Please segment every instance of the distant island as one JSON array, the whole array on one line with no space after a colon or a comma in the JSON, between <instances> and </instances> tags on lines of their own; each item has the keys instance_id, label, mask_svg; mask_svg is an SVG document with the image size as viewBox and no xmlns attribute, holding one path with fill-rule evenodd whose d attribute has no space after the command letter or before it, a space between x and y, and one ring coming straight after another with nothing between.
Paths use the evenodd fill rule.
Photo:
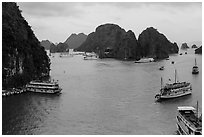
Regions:
<instances>
[{"instance_id":1,"label":"distant island","mask_svg":"<svg viewBox=\"0 0 204 137\"><path fill-rule=\"evenodd\" d=\"M194 43L191 48L198 48Z\"/></svg>"},{"instance_id":2,"label":"distant island","mask_svg":"<svg viewBox=\"0 0 204 137\"><path fill-rule=\"evenodd\" d=\"M100 55L98 56L101 58L111 58L131 60L138 60L143 57L151 57L155 59L161 59L168 58L170 54L174 53L178 53L179 48L177 44L176 43L172 43L162 34L152 27L148 28L142 32L139 36L138 40L137 41L135 34L130 30L126 32L126 31L119 26L115 24L104 24L99 26L98 26L95 31L89 34L85 42L78 48L76 50L80 51L89 52L95 52Z\"/></svg>"},{"instance_id":3,"label":"distant island","mask_svg":"<svg viewBox=\"0 0 204 137\"><path fill-rule=\"evenodd\" d=\"M53 43L48 40L43 40L40 42L41 46L43 46L46 50L50 50L51 43L52 45Z\"/></svg>"},{"instance_id":4,"label":"distant island","mask_svg":"<svg viewBox=\"0 0 204 137\"><path fill-rule=\"evenodd\" d=\"M65 42L61 42L57 44L55 44L51 42L48 40L42 40L41 42L41 46L43 46L46 50L50 50L51 53L62 52L68 52L70 48L71 49L75 49L78 48L86 39L87 37L88 36L83 33L75 34L76 33L72 34L67 38Z\"/></svg>"},{"instance_id":5,"label":"distant island","mask_svg":"<svg viewBox=\"0 0 204 137\"><path fill-rule=\"evenodd\" d=\"M2 88L4 89L14 87L23 86L28 82L34 79L38 79L42 77L49 76L50 66L50 61L48 57L44 48L40 44L40 43L34 34L27 22L22 16L20 11L16 3L10 2L3 2L2 5Z\"/></svg>"},{"instance_id":6,"label":"distant island","mask_svg":"<svg viewBox=\"0 0 204 137\"><path fill-rule=\"evenodd\" d=\"M188 43L182 43L181 48L182 49L188 49L189 48L187 44Z\"/></svg>"},{"instance_id":7,"label":"distant island","mask_svg":"<svg viewBox=\"0 0 204 137\"><path fill-rule=\"evenodd\" d=\"M70 35L64 43L68 44L70 49L75 49L79 47L87 38L87 37L88 36L83 33L76 34L74 33Z\"/></svg>"}]
</instances>

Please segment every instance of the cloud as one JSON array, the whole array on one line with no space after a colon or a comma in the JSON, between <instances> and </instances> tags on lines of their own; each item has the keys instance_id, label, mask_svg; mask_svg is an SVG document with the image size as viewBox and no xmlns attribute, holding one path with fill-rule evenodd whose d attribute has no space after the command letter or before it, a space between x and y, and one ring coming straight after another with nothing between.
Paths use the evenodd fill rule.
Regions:
<instances>
[{"instance_id":1,"label":"cloud","mask_svg":"<svg viewBox=\"0 0 204 137\"><path fill-rule=\"evenodd\" d=\"M31 15L29 16L44 17L61 17L74 16L78 16L80 15L82 11L76 6L78 5L77 3L67 2L34 2L18 2L18 6L19 5L21 10L27 14Z\"/></svg>"}]
</instances>

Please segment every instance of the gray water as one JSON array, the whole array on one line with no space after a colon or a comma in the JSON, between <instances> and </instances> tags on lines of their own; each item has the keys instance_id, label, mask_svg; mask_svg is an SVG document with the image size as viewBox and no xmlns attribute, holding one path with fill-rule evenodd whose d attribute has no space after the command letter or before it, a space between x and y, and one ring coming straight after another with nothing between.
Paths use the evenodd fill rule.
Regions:
<instances>
[{"instance_id":1,"label":"gray water","mask_svg":"<svg viewBox=\"0 0 204 137\"><path fill-rule=\"evenodd\" d=\"M76 134L95 134L99 135L108 134L121 134L125 135L132 134L140 135L145 134L149 135L166 134L176 134L176 110L178 106L187 105L196 105L197 99L199 102L199 107L202 111L202 56L194 54L193 50L189 50L187 55L174 55L170 56L170 60L165 60L151 63L137 64L132 61L121 61L112 59L92 60L83 60L83 56L76 56L68 58L61 58L56 54L54 58L51 58L51 77L58 80L62 89L62 94L58 96L41 94L29 93L2 98L2 133L5 134ZM170 80L174 82L174 72L176 68L179 81L191 82L193 89L192 95L161 102L155 102L154 96L159 91L161 84L160 78L163 77L164 84ZM200 70L198 76L191 73L195 58L197 59L197 64ZM165 68L162 72L158 68L164 64ZM171 64L172 59L176 64Z\"/></svg>"}]
</instances>

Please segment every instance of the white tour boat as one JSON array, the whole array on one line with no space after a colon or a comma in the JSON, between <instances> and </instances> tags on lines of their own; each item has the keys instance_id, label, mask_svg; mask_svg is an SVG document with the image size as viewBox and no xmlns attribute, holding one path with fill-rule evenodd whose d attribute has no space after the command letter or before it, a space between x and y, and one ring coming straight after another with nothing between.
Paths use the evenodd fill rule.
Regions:
<instances>
[{"instance_id":1,"label":"white tour boat","mask_svg":"<svg viewBox=\"0 0 204 137\"><path fill-rule=\"evenodd\" d=\"M62 89L60 88L58 82L54 81L31 81L30 83L26 85L26 90L29 91L34 92L45 93L49 93L51 94L56 93L60 93Z\"/></svg>"},{"instance_id":2,"label":"white tour boat","mask_svg":"<svg viewBox=\"0 0 204 137\"><path fill-rule=\"evenodd\" d=\"M183 96L188 95L190 95L192 92L192 87L190 83L186 82L177 82L176 79L176 69L175 72L175 82L171 84L166 84L163 88L162 83L162 77L161 80L161 86L160 93L158 93L155 97L158 101L162 99L169 99Z\"/></svg>"},{"instance_id":3,"label":"white tour boat","mask_svg":"<svg viewBox=\"0 0 204 137\"><path fill-rule=\"evenodd\" d=\"M177 130L179 134L184 135L202 135L202 115L199 116L198 111L198 107L197 108L196 110L194 107L190 106L181 106L177 108L177 114L176 118L177 124ZM198 105L197 103L197 107Z\"/></svg>"}]
</instances>

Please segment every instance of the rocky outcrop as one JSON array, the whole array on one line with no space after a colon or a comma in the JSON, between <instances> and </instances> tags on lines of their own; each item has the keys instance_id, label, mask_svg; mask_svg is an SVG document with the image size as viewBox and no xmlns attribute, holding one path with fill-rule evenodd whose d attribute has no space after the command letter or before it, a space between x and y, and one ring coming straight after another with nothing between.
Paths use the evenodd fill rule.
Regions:
<instances>
[{"instance_id":1,"label":"rocky outcrop","mask_svg":"<svg viewBox=\"0 0 204 137\"><path fill-rule=\"evenodd\" d=\"M191 48L198 48L194 43Z\"/></svg>"},{"instance_id":2,"label":"rocky outcrop","mask_svg":"<svg viewBox=\"0 0 204 137\"><path fill-rule=\"evenodd\" d=\"M188 43L182 43L181 48L182 49L188 49L189 48L187 44Z\"/></svg>"},{"instance_id":3,"label":"rocky outcrop","mask_svg":"<svg viewBox=\"0 0 204 137\"><path fill-rule=\"evenodd\" d=\"M85 33L80 33L78 34L71 34L64 43L68 44L70 49L75 49L79 47L87 38L87 35L83 34Z\"/></svg>"},{"instance_id":4,"label":"rocky outcrop","mask_svg":"<svg viewBox=\"0 0 204 137\"><path fill-rule=\"evenodd\" d=\"M41 46L43 46L46 50L50 50L50 48L51 44L53 43L48 40L43 40L40 42Z\"/></svg>"},{"instance_id":5,"label":"rocky outcrop","mask_svg":"<svg viewBox=\"0 0 204 137\"><path fill-rule=\"evenodd\" d=\"M195 50L195 54L202 54L202 46L201 46Z\"/></svg>"},{"instance_id":6,"label":"rocky outcrop","mask_svg":"<svg viewBox=\"0 0 204 137\"><path fill-rule=\"evenodd\" d=\"M144 57L151 57L157 59L169 58L169 54L176 53L178 53L179 48L178 47L176 43L172 43L162 34L158 32L155 28L151 27L143 31L139 36L138 41L141 46L141 55Z\"/></svg>"},{"instance_id":7,"label":"rocky outcrop","mask_svg":"<svg viewBox=\"0 0 204 137\"><path fill-rule=\"evenodd\" d=\"M65 52L69 51L69 48L68 44L64 43L61 43L60 41L60 43L56 45L52 43L50 46L50 51L51 53L60 52Z\"/></svg>"},{"instance_id":8,"label":"rocky outcrop","mask_svg":"<svg viewBox=\"0 0 204 137\"><path fill-rule=\"evenodd\" d=\"M2 2L2 84L3 88L15 87L24 85L24 84L33 79L34 79L49 75L50 67L50 61L44 49L45 48L40 45L40 43L36 37L25 19L22 17L21 12L18 7L16 3L8 2Z\"/></svg>"},{"instance_id":9,"label":"rocky outcrop","mask_svg":"<svg viewBox=\"0 0 204 137\"><path fill-rule=\"evenodd\" d=\"M77 50L82 51L90 52L94 52L98 53L100 58L104 58L109 57L119 59L125 59L129 60L132 59L136 59L140 58L140 54L141 52L139 47L140 47L133 32L129 30L127 33L124 29L123 29L117 25L113 24L105 24L97 27L95 31L89 34L86 40Z\"/></svg>"},{"instance_id":10,"label":"rocky outcrop","mask_svg":"<svg viewBox=\"0 0 204 137\"><path fill-rule=\"evenodd\" d=\"M101 58L112 57L112 58L123 59L136 60L141 58L142 57L151 57L157 59L163 59L169 57L169 54L176 53L178 53L179 48L178 47L176 43L172 43L162 34L152 27L148 28L139 35L138 42L133 32L130 30L126 32L126 31L117 25L113 24L105 24L96 28L96 31L89 34L86 40L77 50L90 52L94 52L98 53Z\"/></svg>"}]
</instances>

